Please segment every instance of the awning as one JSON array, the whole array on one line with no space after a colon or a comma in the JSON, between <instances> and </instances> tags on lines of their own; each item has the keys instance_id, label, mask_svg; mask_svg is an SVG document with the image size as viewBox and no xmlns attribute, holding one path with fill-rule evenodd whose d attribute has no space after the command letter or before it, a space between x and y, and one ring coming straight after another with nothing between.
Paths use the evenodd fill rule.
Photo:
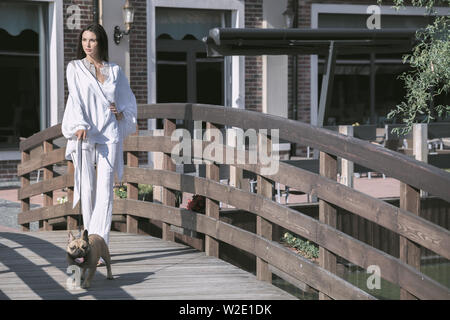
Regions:
<instances>
[{"instance_id":1,"label":"awning","mask_svg":"<svg viewBox=\"0 0 450 320\"><path fill-rule=\"evenodd\" d=\"M414 44L416 29L357 29L351 28L287 29L214 28L209 31L209 36L203 39L207 47L207 52L210 57L241 55L283 55L306 54L322 54L326 56L326 60L319 102L317 121L319 127L323 126L325 111L331 103L333 84L337 54L389 53L403 53L410 52Z\"/></svg>"},{"instance_id":2,"label":"awning","mask_svg":"<svg viewBox=\"0 0 450 320\"><path fill-rule=\"evenodd\" d=\"M7 32L12 36L17 36L25 30L32 30L37 33L39 33L39 19L38 10L37 6L32 4L22 3L12 3L8 2L6 3L0 3L0 29L3 29Z\"/></svg>"},{"instance_id":3,"label":"awning","mask_svg":"<svg viewBox=\"0 0 450 320\"><path fill-rule=\"evenodd\" d=\"M209 31L209 36L202 39L207 47L208 56L251 55L279 55L302 54L328 54L330 43L333 42L336 52L345 54L374 53L401 53L410 51L415 41L415 35L416 29L346 29L342 28L328 29L286 29L214 28Z\"/></svg>"}]
</instances>

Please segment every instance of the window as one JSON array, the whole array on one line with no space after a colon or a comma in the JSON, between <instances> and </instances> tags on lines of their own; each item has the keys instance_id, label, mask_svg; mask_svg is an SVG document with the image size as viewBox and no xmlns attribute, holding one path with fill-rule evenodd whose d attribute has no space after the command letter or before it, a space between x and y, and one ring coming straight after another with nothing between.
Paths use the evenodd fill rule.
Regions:
<instances>
[{"instance_id":1,"label":"window","mask_svg":"<svg viewBox=\"0 0 450 320\"><path fill-rule=\"evenodd\" d=\"M156 38L158 38L162 35L168 35L171 39L178 40L187 39L188 37L192 39L202 40L203 37L207 36L210 29L222 26L223 23L225 12L220 10L192 9L162 8L156 8L156 18L155 22L156 26Z\"/></svg>"},{"instance_id":2,"label":"window","mask_svg":"<svg viewBox=\"0 0 450 320\"><path fill-rule=\"evenodd\" d=\"M205 46L201 39L207 35L210 29L229 25L226 21L229 16L226 11L216 10L190 9L156 8L156 79L157 102L161 103L180 102L198 103L220 105L225 105L225 58L207 58ZM157 123L157 128L162 128L162 120Z\"/></svg>"},{"instance_id":3,"label":"window","mask_svg":"<svg viewBox=\"0 0 450 320\"><path fill-rule=\"evenodd\" d=\"M48 115L47 72L47 31L46 12L47 8L44 4L30 3L21 3L1 2L0 7L0 94L1 98L0 107L2 114L0 118L0 149L16 149L19 143L19 137L28 137L48 126Z\"/></svg>"}]
</instances>

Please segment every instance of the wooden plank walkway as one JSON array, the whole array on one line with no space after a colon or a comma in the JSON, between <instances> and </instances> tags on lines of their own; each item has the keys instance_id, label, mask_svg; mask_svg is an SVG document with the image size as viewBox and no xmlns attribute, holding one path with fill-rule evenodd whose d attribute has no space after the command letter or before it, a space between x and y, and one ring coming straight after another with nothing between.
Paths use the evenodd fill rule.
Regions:
<instances>
[{"instance_id":1,"label":"wooden plank walkway","mask_svg":"<svg viewBox=\"0 0 450 320\"><path fill-rule=\"evenodd\" d=\"M185 299L246 299L250 300L281 299L296 299L295 297L272 285L258 280L251 274L217 258L210 257L190 247L148 236L115 232L111 232L110 243L114 281L106 280L106 267L98 268L89 290L65 288L68 277L65 250L67 239L67 231L52 231L50 232L0 232L0 300L5 299L166 299L170 300Z\"/></svg>"}]
</instances>

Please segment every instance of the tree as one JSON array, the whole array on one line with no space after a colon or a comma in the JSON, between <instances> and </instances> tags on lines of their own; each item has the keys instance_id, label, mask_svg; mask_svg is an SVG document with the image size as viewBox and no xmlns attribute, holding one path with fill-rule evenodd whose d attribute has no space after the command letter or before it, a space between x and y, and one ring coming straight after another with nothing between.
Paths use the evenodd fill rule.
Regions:
<instances>
[{"instance_id":1,"label":"tree","mask_svg":"<svg viewBox=\"0 0 450 320\"><path fill-rule=\"evenodd\" d=\"M403 56L403 63L409 63L412 69L398 76L404 82L406 93L405 99L386 115L390 119L400 116L407 127L396 129L397 133L404 134L411 130L413 123L420 122L429 122L437 117L445 117L450 116L450 105L446 104L434 104L434 97L449 93L450 85L450 16L437 16L435 8L439 6L448 7L450 4L450 0L413 0L409 3L416 7L421 7L426 9L427 14L433 17L433 22L424 28L417 30L416 35L417 42L411 53ZM404 0L394 0L394 8L399 10L406 4ZM382 0L377 0L380 5Z\"/></svg>"}]
</instances>

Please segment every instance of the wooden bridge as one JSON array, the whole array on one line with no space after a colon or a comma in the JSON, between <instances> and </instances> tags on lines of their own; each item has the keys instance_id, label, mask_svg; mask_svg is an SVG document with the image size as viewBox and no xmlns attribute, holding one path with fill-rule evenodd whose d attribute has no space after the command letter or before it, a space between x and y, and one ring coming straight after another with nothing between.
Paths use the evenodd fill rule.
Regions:
<instances>
[{"instance_id":1,"label":"wooden bridge","mask_svg":"<svg viewBox=\"0 0 450 320\"><path fill-rule=\"evenodd\" d=\"M374 299L375 291L356 286L339 275L338 265L347 262L365 269L377 265L383 280L399 287L401 299L450 299L450 291L447 286L421 272L421 253L425 250L446 261L450 256L450 237L448 220L450 196L450 173L404 155L371 143L303 123L261 113L209 105L181 104L139 105L138 119L163 119L164 136L133 135L125 141L126 166L123 180L127 183L127 199L114 199L114 228L127 233L114 232L112 238L113 272L118 275L118 281L107 282L98 274L92 287L98 288L79 295L67 292L60 287L68 276L62 274L65 233L50 230L77 228L78 208L72 209L73 183L73 165L64 158L60 124L47 129L21 142L22 161L17 170L23 184L18 194L22 206L19 221L25 231L29 230L29 223L38 220L42 233L0 234L0 267L0 290L9 297L5 290L15 286L28 287L31 298L93 297L98 298L187 298L288 299L294 297L272 285L273 274L296 286L317 291L321 299ZM180 141L171 138L176 128L176 120L183 120L185 125L195 121L204 121L206 129L256 129L258 141L267 141L270 148L274 135L271 129L278 130L279 138L320 151L320 174L279 161L277 171L268 173L264 164L251 162L251 150L244 151L245 161L239 161L240 148L225 144L216 137L214 141L188 140L189 147L215 151L200 153L208 161L204 178L176 172L176 166L171 160L171 152L180 146ZM400 206L373 198L337 182L338 158L346 159L401 181ZM274 181L319 198L318 219L295 208L273 201ZM396 236L396 253L386 250L382 244L364 240L357 234L343 227L341 211L364 221L373 238L376 232L386 231ZM219 164L251 172L257 176L257 194L241 188L219 182ZM318 264L290 250L279 242L281 234L286 230L320 247ZM176 207L176 190L206 196L205 214ZM224 218L219 202L228 204L254 217L254 227L243 226ZM431 219L421 211L420 189L442 202L441 219ZM219 259L239 254L256 259L255 276ZM163 154L162 169L139 168L138 152L158 152ZM161 202L138 201L138 183L162 187ZM64 188L68 190L69 202L55 205L53 192ZM45 206L30 211L30 197L42 194ZM35 170L44 170L43 181L31 184L29 179ZM221 164L217 159L218 154L232 155L231 160ZM197 154L190 154L184 149L183 157L191 159ZM55 169L59 166L66 170L61 174ZM178 244L173 241L183 242L191 247Z\"/></svg>"}]
</instances>

